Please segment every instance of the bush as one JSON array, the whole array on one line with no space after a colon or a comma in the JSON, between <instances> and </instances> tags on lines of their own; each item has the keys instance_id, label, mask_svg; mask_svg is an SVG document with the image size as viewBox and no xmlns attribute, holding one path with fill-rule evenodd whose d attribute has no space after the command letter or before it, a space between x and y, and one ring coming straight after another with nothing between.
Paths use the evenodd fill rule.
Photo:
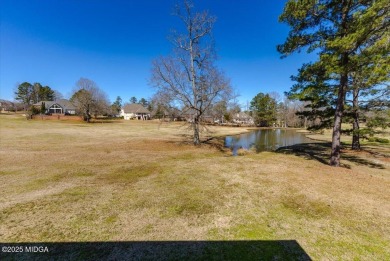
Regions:
<instances>
[{"instance_id":1,"label":"bush","mask_svg":"<svg viewBox=\"0 0 390 261\"><path fill-rule=\"evenodd\" d=\"M32 106L31 109L31 114L34 115L42 113L41 112L40 108L38 108L34 106Z\"/></svg>"},{"instance_id":2,"label":"bush","mask_svg":"<svg viewBox=\"0 0 390 261\"><path fill-rule=\"evenodd\" d=\"M386 143L390 143L390 140L385 138L373 137L369 137L368 140L370 142Z\"/></svg>"},{"instance_id":3,"label":"bush","mask_svg":"<svg viewBox=\"0 0 390 261\"><path fill-rule=\"evenodd\" d=\"M247 154L248 154L248 150L244 149L245 148L241 148L237 150L237 156L243 156Z\"/></svg>"}]
</instances>

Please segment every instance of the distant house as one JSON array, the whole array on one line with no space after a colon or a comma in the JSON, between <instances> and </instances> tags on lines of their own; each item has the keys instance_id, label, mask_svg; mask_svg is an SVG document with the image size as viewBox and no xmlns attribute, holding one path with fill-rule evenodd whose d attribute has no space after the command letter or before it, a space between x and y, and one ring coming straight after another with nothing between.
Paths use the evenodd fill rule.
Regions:
<instances>
[{"instance_id":1,"label":"distant house","mask_svg":"<svg viewBox=\"0 0 390 261\"><path fill-rule=\"evenodd\" d=\"M42 103L46 104L45 105L45 114L54 114L71 115L75 115L76 113L76 107L69 101L65 99L59 99L61 100L51 101L42 101L34 104L32 105L38 109L42 108Z\"/></svg>"},{"instance_id":2,"label":"distant house","mask_svg":"<svg viewBox=\"0 0 390 261\"><path fill-rule=\"evenodd\" d=\"M2 112L6 112L15 110L15 104L13 102L5 100L0 99L0 111Z\"/></svg>"},{"instance_id":3,"label":"distant house","mask_svg":"<svg viewBox=\"0 0 390 261\"><path fill-rule=\"evenodd\" d=\"M141 104L137 104L133 103L134 104L128 104L126 105L121 109L120 116L123 116L125 120L135 119L140 120L149 120L151 117L151 112L143 106Z\"/></svg>"},{"instance_id":4,"label":"distant house","mask_svg":"<svg viewBox=\"0 0 390 261\"><path fill-rule=\"evenodd\" d=\"M182 118L183 118L188 122L194 122L194 120L198 112L195 109L191 108L184 108L182 111ZM215 121L215 117L214 117L207 112L203 112L202 116L200 117L200 121L204 123L212 123Z\"/></svg>"},{"instance_id":5,"label":"distant house","mask_svg":"<svg viewBox=\"0 0 390 261\"><path fill-rule=\"evenodd\" d=\"M240 112L235 114L234 114L233 118L233 122L235 123L242 124L254 125L254 121L252 117L246 113L244 112Z\"/></svg>"},{"instance_id":6,"label":"distant house","mask_svg":"<svg viewBox=\"0 0 390 261\"><path fill-rule=\"evenodd\" d=\"M182 113L181 111L176 108L167 108L164 106L157 106L157 107L153 109L151 113L151 117L155 119L162 119L166 120L179 121L183 120Z\"/></svg>"},{"instance_id":7,"label":"distant house","mask_svg":"<svg viewBox=\"0 0 390 261\"><path fill-rule=\"evenodd\" d=\"M182 117L188 122L193 122L195 118L197 113L194 109L190 108L186 108L186 107L182 109Z\"/></svg>"},{"instance_id":8,"label":"distant house","mask_svg":"<svg viewBox=\"0 0 390 261\"><path fill-rule=\"evenodd\" d=\"M168 110L161 106L159 107L154 108L151 112L151 118L158 119L162 119L169 118L170 116L170 115L168 111Z\"/></svg>"}]
</instances>

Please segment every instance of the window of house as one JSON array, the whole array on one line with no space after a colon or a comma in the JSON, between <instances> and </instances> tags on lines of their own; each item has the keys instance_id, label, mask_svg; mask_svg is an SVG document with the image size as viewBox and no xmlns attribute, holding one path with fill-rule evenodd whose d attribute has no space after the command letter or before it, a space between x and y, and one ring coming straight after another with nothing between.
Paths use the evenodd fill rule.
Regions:
<instances>
[{"instance_id":1,"label":"window of house","mask_svg":"<svg viewBox=\"0 0 390 261\"><path fill-rule=\"evenodd\" d=\"M57 104L55 104L51 106L49 110L50 113L57 114L62 114L62 107Z\"/></svg>"}]
</instances>

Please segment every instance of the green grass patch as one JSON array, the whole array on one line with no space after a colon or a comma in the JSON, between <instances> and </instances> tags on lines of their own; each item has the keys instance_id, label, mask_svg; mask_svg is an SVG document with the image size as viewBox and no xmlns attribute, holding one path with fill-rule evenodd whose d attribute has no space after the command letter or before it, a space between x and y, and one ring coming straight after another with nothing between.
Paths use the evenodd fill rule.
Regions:
<instances>
[{"instance_id":1,"label":"green grass patch","mask_svg":"<svg viewBox=\"0 0 390 261\"><path fill-rule=\"evenodd\" d=\"M331 214L331 207L328 203L317 200L313 200L309 199L306 195L300 194L292 194L282 197L282 206L288 210L300 216L304 216L310 218L323 218Z\"/></svg>"},{"instance_id":2,"label":"green grass patch","mask_svg":"<svg viewBox=\"0 0 390 261\"><path fill-rule=\"evenodd\" d=\"M214 207L212 203L209 199L195 195L186 195L183 197L177 197L167 209L167 213L166 213L168 217L176 216L189 215L203 215L211 213L214 211Z\"/></svg>"},{"instance_id":3,"label":"green grass patch","mask_svg":"<svg viewBox=\"0 0 390 261\"><path fill-rule=\"evenodd\" d=\"M158 174L162 172L162 168L159 165L153 163L142 165L137 166L121 167L108 173L99 174L98 179L110 184L119 183L129 184L137 182L140 179L154 174Z\"/></svg>"},{"instance_id":4,"label":"green grass patch","mask_svg":"<svg viewBox=\"0 0 390 261\"><path fill-rule=\"evenodd\" d=\"M238 225L228 230L234 235L235 240L236 239L246 239L255 240L253 239L270 240L275 239L274 235L274 231L265 223L257 221L252 221L248 220L247 223Z\"/></svg>"},{"instance_id":5,"label":"green grass patch","mask_svg":"<svg viewBox=\"0 0 390 261\"><path fill-rule=\"evenodd\" d=\"M389 144L390 142L390 140L386 138L374 137L369 137L368 140L370 142L376 142L380 143Z\"/></svg>"}]
</instances>

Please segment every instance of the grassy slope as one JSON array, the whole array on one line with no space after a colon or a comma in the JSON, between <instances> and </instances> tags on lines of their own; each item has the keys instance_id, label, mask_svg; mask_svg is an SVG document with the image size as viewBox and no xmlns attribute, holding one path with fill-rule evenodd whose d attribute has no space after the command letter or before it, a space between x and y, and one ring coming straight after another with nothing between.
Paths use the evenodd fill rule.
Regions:
<instances>
[{"instance_id":1,"label":"grassy slope","mask_svg":"<svg viewBox=\"0 0 390 261\"><path fill-rule=\"evenodd\" d=\"M39 242L161 240L296 240L313 259L350 259L383 260L390 259L390 201L389 188L390 182L388 148L381 148L379 155L366 152L353 157L362 157L375 163L370 165L358 160L348 160L348 168L332 168L303 153L287 154L266 152L234 158L210 145L203 145L199 149L185 143L188 131L177 123L163 124L133 121L108 124L90 124L50 121L27 121L22 118L0 115L0 152L1 160L0 177L0 242ZM242 132L237 128L215 128L211 135Z\"/></svg>"}]
</instances>

